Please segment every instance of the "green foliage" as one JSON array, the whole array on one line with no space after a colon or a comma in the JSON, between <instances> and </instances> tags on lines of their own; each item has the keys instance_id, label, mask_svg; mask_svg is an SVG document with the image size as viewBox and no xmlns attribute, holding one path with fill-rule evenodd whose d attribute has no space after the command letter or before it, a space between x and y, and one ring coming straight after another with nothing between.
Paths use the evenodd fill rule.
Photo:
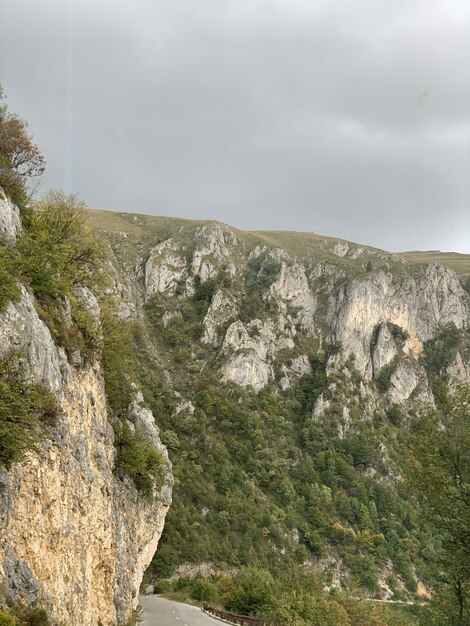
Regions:
<instances>
[{"instance_id":1,"label":"green foliage","mask_svg":"<svg viewBox=\"0 0 470 626\"><path fill-rule=\"evenodd\" d=\"M49 297L55 299L71 294L75 286L92 280L96 282L99 255L97 242L85 227L84 205L74 196L68 196L60 191L51 191L37 205L35 209L29 211L25 216L25 230L18 242L18 248L22 255L25 268L25 276L29 279L32 289L39 298Z\"/></svg>"},{"instance_id":2,"label":"green foliage","mask_svg":"<svg viewBox=\"0 0 470 626\"><path fill-rule=\"evenodd\" d=\"M36 449L44 437L46 425L53 423L57 413L57 408L55 400L51 393L41 386L26 382L20 366L20 359L11 356L0 361L0 465L9 469L13 463L22 461L28 451Z\"/></svg>"},{"instance_id":3,"label":"green foliage","mask_svg":"<svg viewBox=\"0 0 470 626\"><path fill-rule=\"evenodd\" d=\"M444 623L463 625L470 622L469 596L470 592L470 417L470 388L462 387L458 393L451 398L445 413L432 415L418 424L412 440L408 468L408 479L410 487L415 489L430 523L439 530L442 543L442 550L439 556L440 572L437 582L437 590L441 590L435 598L436 611L441 611L439 607L446 606L448 621Z\"/></svg>"},{"instance_id":4,"label":"green foliage","mask_svg":"<svg viewBox=\"0 0 470 626\"><path fill-rule=\"evenodd\" d=\"M455 358L458 350L464 338L465 332L459 329L452 322L443 328L438 336L434 339L429 340L424 343L424 352L422 357L422 361L427 371L432 374L441 375L444 371L451 363Z\"/></svg>"},{"instance_id":5,"label":"green foliage","mask_svg":"<svg viewBox=\"0 0 470 626\"><path fill-rule=\"evenodd\" d=\"M16 251L0 244L0 313L2 312L8 302L19 299L21 294L16 276L15 276L18 265L18 256Z\"/></svg>"},{"instance_id":6,"label":"green foliage","mask_svg":"<svg viewBox=\"0 0 470 626\"><path fill-rule=\"evenodd\" d=\"M9 614L1 610L0 611L0 626L16 626L17 623L15 618Z\"/></svg>"},{"instance_id":7,"label":"green foliage","mask_svg":"<svg viewBox=\"0 0 470 626\"><path fill-rule=\"evenodd\" d=\"M417 623L410 612L399 607L389 607L353 599L345 594L325 592L323 582L317 574L303 567L285 568L273 576L270 571L260 568L249 567L241 569L235 576L212 576L206 579L200 576L162 581L156 586L155 591L172 597L176 595L182 600L189 599L223 605L226 609L239 614L260 616L283 626L409 626Z\"/></svg>"},{"instance_id":8,"label":"green foliage","mask_svg":"<svg viewBox=\"0 0 470 626\"><path fill-rule=\"evenodd\" d=\"M136 366L133 348L133 325L119 318L112 303L104 301L101 306L100 317L100 328L102 339L102 350L101 359L105 384L105 391L112 414L116 417L126 416L134 395L132 376Z\"/></svg>"},{"instance_id":9,"label":"green foliage","mask_svg":"<svg viewBox=\"0 0 470 626\"><path fill-rule=\"evenodd\" d=\"M26 186L28 179L42 175L45 169L45 161L37 146L33 143L31 135L27 132L27 124L20 116L8 112L6 104L0 104L0 186L11 199L19 205L24 205L27 199ZM4 93L0 84L0 103L4 98Z\"/></svg>"},{"instance_id":10,"label":"green foliage","mask_svg":"<svg viewBox=\"0 0 470 626\"><path fill-rule=\"evenodd\" d=\"M18 604L9 608L9 613L0 610L0 626L52 626L51 621L47 613L43 608L35 607L27 607L22 604Z\"/></svg>"},{"instance_id":11,"label":"green foliage","mask_svg":"<svg viewBox=\"0 0 470 626\"><path fill-rule=\"evenodd\" d=\"M52 626L49 618L47 613L44 609L40 608L34 608L18 607L15 609L15 613L17 621L17 626Z\"/></svg>"},{"instance_id":12,"label":"green foliage","mask_svg":"<svg viewBox=\"0 0 470 626\"><path fill-rule=\"evenodd\" d=\"M389 389L391 382L391 377L396 369L398 362L398 358L399 357L395 356L390 363L382 367L378 373L375 378L376 385L380 392L385 393Z\"/></svg>"},{"instance_id":13,"label":"green foliage","mask_svg":"<svg viewBox=\"0 0 470 626\"><path fill-rule=\"evenodd\" d=\"M337 602L331 599L315 596L310 593L308 589L287 591L282 592L275 598L270 612L274 620L286 626L350 626L350 622L346 610Z\"/></svg>"},{"instance_id":14,"label":"green foliage","mask_svg":"<svg viewBox=\"0 0 470 626\"><path fill-rule=\"evenodd\" d=\"M409 336L408 332L401 327L393 323L388 322L388 327L391 334L393 338L401 344L403 344L407 340Z\"/></svg>"},{"instance_id":15,"label":"green foliage","mask_svg":"<svg viewBox=\"0 0 470 626\"><path fill-rule=\"evenodd\" d=\"M311 420L312 410L317 399L333 380L326 375L326 364L334 347L318 352L310 339L299 337L303 352L309 354L312 371L283 393L273 384L257 394L220 382L217 352L200 342L203 315L216 286L211 285L209 291L187 300L161 295L153 298L146 306L149 333L160 351L158 362L149 355L143 340L139 353L140 385L161 429L162 437L169 445L176 485L161 542L152 566L153 577L170 577L178 563L207 561L237 567L256 567L274 573L289 565L324 556L332 550L355 570L352 581L358 594L365 590L378 594L378 573L389 559L399 569L410 590L416 587L412 566L422 570L425 557L416 547L426 544L430 553L435 549L436 538L429 532L425 537L407 491L389 481L390 468L379 453L381 443L385 442L393 462L403 456L406 437L400 412L394 406L372 429L370 422L363 420L359 409L351 408L351 424L346 434L340 435L338 427L344 404L331 402L329 412L320 420ZM254 268L250 277L252 290L242 296L242 308L255 293L253 308L245 311L247 319L265 315L264 287L258 283L259 269ZM175 403L165 386L162 367L171 375L172 386L196 405L195 413L175 412ZM338 388L357 383L352 364L350 377L334 379ZM161 318L166 311L179 313L168 323L165 329ZM403 342L405 333L395 332L397 342ZM376 477L365 477L371 467L376 471ZM175 327L180 335L176 341L173 334ZM178 360L184 351L186 360Z\"/></svg>"},{"instance_id":16,"label":"green foliage","mask_svg":"<svg viewBox=\"0 0 470 626\"><path fill-rule=\"evenodd\" d=\"M133 431L126 422L116 422L115 427L115 446L117 451L116 462L116 469L126 474L132 478L137 489L149 498L163 487L167 468L166 462L161 451L157 450L143 434Z\"/></svg>"},{"instance_id":17,"label":"green foliage","mask_svg":"<svg viewBox=\"0 0 470 626\"><path fill-rule=\"evenodd\" d=\"M275 583L270 571L260 569L253 567L242 567L235 577L232 590L225 602L227 609L236 613L246 615L250 615L263 614L267 609L269 605L270 599L273 594Z\"/></svg>"}]
</instances>

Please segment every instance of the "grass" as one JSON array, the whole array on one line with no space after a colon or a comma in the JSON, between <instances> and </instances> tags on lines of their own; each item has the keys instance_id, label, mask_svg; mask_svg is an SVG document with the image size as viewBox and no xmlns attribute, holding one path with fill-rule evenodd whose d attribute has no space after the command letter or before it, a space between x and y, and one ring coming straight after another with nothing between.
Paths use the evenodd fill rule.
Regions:
<instances>
[{"instance_id":1,"label":"grass","mask_svg":"<svg viewBox=\"0 0 470 626\"><path fill-rule=\"evenodd\" d=\"M342 239L325 236L315 232L275 231L244 231L233 227L229 227L240 239L242 243L238 252L245 257L257 246L264 246L284 249L292 258L301 258L305 261L330 263L347 276L365 274L367 264L370 262L372 273L383 268L395 275L420 273L427 264L437 261L457 274L463 281L470 276L470 254L462 254L450 252L428 251L405 252L397 254ZM195 231L202 226L209 226L223 223L212 220L201 220L93 209L88 209L86 213L89 227L93 230L102 233L112 244L113 250L119 256L121 261L136 262L138 254L144 257L156 242L173 236L188 249L193 248ZM338 243L346 243L351 251L361 248L362 254L356 259L336 256L331 250Z\"/></svg>"},{"instance_id":2,"label":"grass","mask_svg":"<svg viewBox=\"0 0 470 626\"><path fill-rule=\"evenodd\" d=\"M459 277L465 277L470 276L470 254L464 254L451 252L429 251L418 251L414 252L409 252L401 253L401 255L411 263L415 264L417 263L428 264L436 261L448 268L456 272Z\"/></svg>"}]
</instances>

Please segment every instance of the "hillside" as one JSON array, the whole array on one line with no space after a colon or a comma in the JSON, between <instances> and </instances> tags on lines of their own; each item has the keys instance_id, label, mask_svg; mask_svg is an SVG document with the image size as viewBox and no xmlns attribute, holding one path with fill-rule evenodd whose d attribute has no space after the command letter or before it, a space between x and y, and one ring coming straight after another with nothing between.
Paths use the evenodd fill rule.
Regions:
<instances>
[{"instance_id":1,"label":"hillside","mask_svg":"<svg viewBox=\"0 0 470 626\"><path fill-rule=\"evenodd\" d=\"M140 384L170 452L176 479L175 498L151 572L160 579L174 574L221 573L249 564L279 572L290 563L304 563L320 573L329 586L354 594L401 600L427 594L433 583L433 555L439 553L440 537L420 518L418 505L403 476L409 436L423 418L446 400L442 385L470 379L468 259L465 255L418 253L396 254L312 233L244 232L219 223L137 215L88 211L90 227L108 244L114 279L113 293L119 298L122 316L140 320L136 338L140 364Z\"/></svg>"},{"instance_id":2,"label":"hillside","mask_svg":"<svg viewBox=\"0 0 470 626\"><path fill-rule=\"evenodd\" d=\"M9 405L18 393L34 402L21 407L23 420L44 420L55 405L51 423L34 422L38 438L22 440L23 425L1 452L6 496L1 528L4 554L2 581L7 600L46 607L52 619L90 625L98 614L104 624L121 624L129 614L138 582L156 547L168 506L170 474L156 451L168 451L174 474L173 500L158 549L145 578L163 589L178 590L196 599L221 602L238 612L259 612L279 620L281 615L315 615L298 624L310 623L358 626L373 618L376 625L417 623L409 611L363 604L358 597L418 603L438 584L444 534L421 513L418 491L409 479L409 445L431 415L448 411L453 387L470 379L469 292L464 258L458 274L444 264L461 257L432 253L400 255L312 233L244 232L219 223L88 210L83 214L75 199L53 192L33 211L20 213L4 194L0 205L2 222L0 324L6 386L2 387L2 420L11 420ZM61 562L77 552L77 541L91 531L98 539L79 557L94 565L91 570L75 567L77 579L64 583L58 575ZM31 553L23 538L33 533L23 513L27 501L42 538ZM103 532L112 538L112 548L102 551ZM85 507L83 493L93 493L94 508ZM264 590L250 605L252 587ZM22 562L27 569L21 579L14 574ZM86 591L74 598L76 584Z\"/></svg>"}]
</instances>

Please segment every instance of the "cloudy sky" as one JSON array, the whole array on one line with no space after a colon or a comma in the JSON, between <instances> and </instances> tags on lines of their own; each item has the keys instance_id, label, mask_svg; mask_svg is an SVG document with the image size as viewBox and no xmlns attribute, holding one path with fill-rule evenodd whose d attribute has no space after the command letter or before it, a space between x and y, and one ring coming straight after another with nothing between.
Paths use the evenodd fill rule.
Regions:
<instances>
[{"instance_id":1,"label":"cloudy sky","mask_svg":"<svg viewBox=\"0 0 470 626\"><path fill-rule=\"evenodd\" d=\"M49 163L41 190L60 187L78 194L91 206L109 209L221 220L242 228L317 231L394 250L443 249L470 252L470 4L466 0L0 0L0 80L7 94L9 108L29 120L30 129Z\"/></svg>"}]
</instances>

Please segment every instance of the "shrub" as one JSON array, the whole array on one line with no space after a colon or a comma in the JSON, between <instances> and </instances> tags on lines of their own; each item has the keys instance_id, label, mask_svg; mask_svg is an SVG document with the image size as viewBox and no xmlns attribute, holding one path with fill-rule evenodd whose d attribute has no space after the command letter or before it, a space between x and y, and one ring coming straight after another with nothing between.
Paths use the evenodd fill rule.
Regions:
<instances>
[{"instance_id":1,"label":"shrub","mask_svg":"<svg viewBox=\"0 0 470 626\"><path fill-rule=\"evenodd\" d=\"M166 462L161 451L156 449L145 436L137 432L133 432L128 424L119 422L115 426L115 446L117 451L116 468L132 478L137 489L150 498L153 494L154 490L159 491L164 484L166 471Z\"/></svg>"},{"instance_id":2,"label":"shrub","mask_svg":"<svg viewBox=\"0 0 470 626\"><path fill-rule=\"evenodd\" d=\"M134 396L134 392L131 380L135 365L132 348L133 342L132 324L118 318L112 304L108 302L102 302L100 317L100 329L102 336L102 362L106 393L109 406L114 416L122 416L126 414Z\"/></svg>"},{"instance_id":3,"label":"shrub","mask_svg":"<svg viewBox=\"0 0 470 626\"><path fill-rule=\"evenodd\" d=\"M29 609L23 609L19 617L20 622L18 626L51 626L51 623L47 614L45 610L40 608L33 608Z\"/></svg>"},{"instance_id":4,"label":"shrub","mask_svg":"<svg viewBox=\"0 0 470 626\"><path fill-rule=\"evenodd\" d=\"M376 385L380 392L385 393L390 387L391 381L391 377L395 371L397 367L399 357L395 356L390 363L382 367L378 373L375 379Z\"/></svg>"},{"instance_id":5,"label":"shrub","mask_svg":"<svg viewBox=\"0 0 470 626\"><path fill-rule=\"evenodd\" d=\"M45 424L52 422L57 413L57 406L53 395L40 385L30 384L25 381L17 361L11 356L0 361L0 465L9 469L13 463L21 461L24 457L27 451L35 449L44 436L45 432Z\"/></svg>"},{"instance_id":6,"label":"shrub","mask_svg":"<svg viewBox=\"0 0 470 626\"><path fill-rule=\"evenodd\" d=\"M25 275L29 279L32 289L38 297L50 297L55 299L71 294L74 286L85 283L92 279L96 282L99 255L97 242L85 228L84 204L73 195L68 196L60 191L50 191L36 207L25 215L25 230L18 242L18 248L22 255L25 266Z\"/></svg>"},{"instance_id":7,"label":"shrub","mask_svg":"<svg viewBox=\"0 0 470 626\"><path fill-rule=\"evenodd\" d=\"M16 626L16 619L12 616L5 612L1 610L0 611L0 626Z\"/></svg>"},{"instance_id":8,"label":"shrub","mask_svg":"<svg viewBox=\"0 0 470 626\"><path fill-rule=\"evenodd\" d=\"M19 299L21 293L14 275L15 269L17 268L18 262L16 251L6 247L0 244L0 313L2 312L8 302Z\"/></svg>"},{"instance_id":9,"label":"shrub","mask_svg":"<svg viewBox=\"0 0 470 626\"><path fill-rule=\"evenodd\" d=\"M454 323L449 323L441 329L441 331L436 338L429 340L424 343L424 351L422 357L423 363L428 373L433 373L439 375L446 369L455 358L459 345L462 339L462 332L456 327Z\"/></svg>"},{"instance_id":10,"label":"shrub","mask_svg":"<svg viewBox=\"0 0 470 626\"><path fill-rule=\"evenodd\" d=\"M252 567L243 567L235 577L233 589L226 601L226 607L230 610L238 613L247 615L260 613L267 607L273 594L275 584L272 576L269 571Z\"/></svg>"}]
</instances>

